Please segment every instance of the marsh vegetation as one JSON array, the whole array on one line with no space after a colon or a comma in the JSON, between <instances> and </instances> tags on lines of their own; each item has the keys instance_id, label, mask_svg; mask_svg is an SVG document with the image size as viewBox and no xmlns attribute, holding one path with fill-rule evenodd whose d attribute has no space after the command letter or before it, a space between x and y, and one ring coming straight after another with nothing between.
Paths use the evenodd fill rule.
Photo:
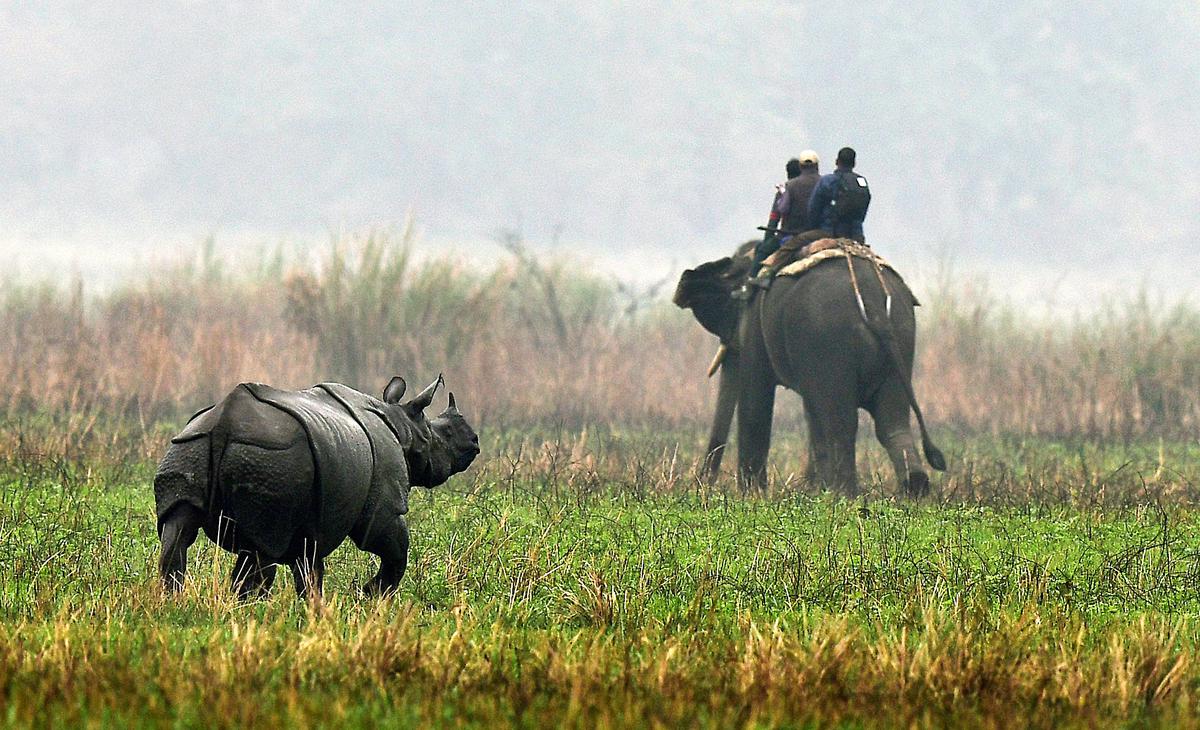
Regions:
<instances>
[{"instance_id":1,"label":"marsh vegetation","mask_svg":"<svg viewBox=\"0 0 1200 730\"><path fill-rule=\"evenodd\" d=\"M338 242L316 263L264 260L254 273L234 274L209 257L106 294L6 284L0 294L0 360L9 377L0 412L0 714L7 725L119 724L123 726L297 724L705 726L1171 724L1196 718L1200 597L1200 311L1156 311L1139 300L1068 322L1036 322L950 285L920 295L916 388L952 466L921 503L898 497L882 450L862 449L863 498L847 501L804 483L800 405L783 396L769 490L747 496L728 479L705 485L696 480L712 393L702 374L714 344L688 317L648 293L516 255L487 271L411 261L402 242L378 238ZM396 597L363 599L353 589L375 570L369 558L346 546L332 554L324 601L304 603L282 589L265 601L238 604L225 587L231 558L201 542L184 594L168 598L158 589L151 476L169 437L190 413L246 379L295 388L330 379L370 388L397 372L419 382L442 371L483 437L483 454L468 473L411 499L412 560Z\"/></svg>"}]
</instances>

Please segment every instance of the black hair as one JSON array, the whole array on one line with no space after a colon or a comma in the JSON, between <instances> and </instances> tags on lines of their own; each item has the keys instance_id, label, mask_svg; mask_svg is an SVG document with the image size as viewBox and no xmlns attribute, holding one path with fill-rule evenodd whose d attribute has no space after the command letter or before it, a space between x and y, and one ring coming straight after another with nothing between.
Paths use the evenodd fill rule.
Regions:
<instances>
[{"instance_id":1,"label":"black hair","mask_svg":"<svg viewBox=\"0 0 1200 730\"><path fill-rule=\"evenodd\" d=\"M799 176L801 173L801 165L799 159L793 158L786 163L786 171L789 179Z\"/></svg>"},{"instance_id":2,"label":"black hair","mask_svg":"<svg viewBox=\"0 0 1200 730\"><path fill-rule=\"evenodd\" d=\"M855 150L849 147L843 147L837 152L836 165L853 168L856 163L856 154Z\"/></svg>"}]
</instances>

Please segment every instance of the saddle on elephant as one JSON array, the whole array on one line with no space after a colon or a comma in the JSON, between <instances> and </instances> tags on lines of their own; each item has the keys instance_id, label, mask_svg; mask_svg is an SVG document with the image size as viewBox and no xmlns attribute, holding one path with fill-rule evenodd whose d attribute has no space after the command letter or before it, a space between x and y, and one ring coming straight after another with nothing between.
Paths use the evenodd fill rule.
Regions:
<instances>
[{"instance_id":1,"label":"saddle on elephant","mask_svg":"<svg viewBox=\"0 0 1200 730\"><path fill-rule=\"evenodd\" d=\"M831 238L824 231L816 230L791 237L780 249L766 259L762 269L752 282L762 289L766 289L775 277L797 277L823 262L834 259L844 260L848 263L854 257L868 262L878 271L885 268L899 275L895 268L866 244L847 238ZM914 295L913 306L920 306ZM857 283L852 277L852 285L857 289Z\"/></svg>"},{"instance_id":2,"label":"saddle on elephant","mask_svg":"<svg viewBox=\"0 0 1200 730\"><path fill-rule=\"evenodd\" d=\"M847 238L835 238L820 230L815 230L789 238L780 249L764 260L764 269L770 269L769 276L786 275L798 275L824 260L850 255L870 261L892 268L886 261L866 245Z\"/></svg>"},{"instance_id":3,"label":"saddle on elephant","mask_svg":"<svg viewBox=\"0 0 1200 730\"><path fill-rule=\"evenodd\" d=\"M763 268L775 271L803 257L811 245L822 240L829 240L829 234L821 229L815 229L793 235L786 238L779 248L763 260Z\"/></svg>"}]
</instances>

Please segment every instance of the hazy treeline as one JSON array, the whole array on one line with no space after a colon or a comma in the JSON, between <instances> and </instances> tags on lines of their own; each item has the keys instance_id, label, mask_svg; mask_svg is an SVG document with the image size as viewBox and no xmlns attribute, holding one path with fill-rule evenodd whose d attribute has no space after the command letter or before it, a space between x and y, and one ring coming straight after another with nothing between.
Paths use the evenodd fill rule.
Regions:
<instances>
[{"instance_id":1,"label":"hazy treeline","mask_svg":"<svg viewBox=\"0 0 1200 730\"><path fill-rule=\"evenodd\" d=\"M448 262L414 263L406 241L382 236L337 241L314 263L262 259L251 273L232 273L208 252L193 263L147 275L144 281L92 297L81 287L3 285L0 289L0 364L7 382L0 408L7 419L46 415L83 421L120 414L144 425L180 420L242 381L260 380L289 388L336 379L375 392L396 372L418 385L443 372L463 407L484 427L605 425L704 429L716 387L703 377L716 340L654 291L636 291L562 263L541 261L510 240L510 257L483 271ZM1039 322L950 283L919 293L925 304L918 312L917 392L935 426L973 432L1022 433L1116 439L1194 436L1200 426L1200 311L1184 307L1162 312L1140 301L1075 320ZM784 397L777 423L800 424L798 398Z\"/></svg>"},{"instance_id":2,"label":"hazy treeline","mask_svg":"<svg viewBox=\"0 0 1200 730\"><path fill-rule=\"evenodd\" d=\"M1156 259L1170 274L1170 262L1190 256L1200 231L1194 202L1200 195L1200 149L1191 140L1200 121L1195 37L1200 34L1200 6L1186 0L1160 2L849 4L794 3L789 0L636 3L534 0L517 12L505 4L387 3L360 8L353 18L329 0L304 5L167 4L156 8L71 2L7 4L0 36L14 70L5 76L4 156L0 158L0 217L36 242L60 227L99 225L133 233L169 220L189 229L321 230L328 220L357 225L400 218L413 205L430 229L452 235L522 218L539 233L571 221L567 235L609 249L635 242L665 252L664 220L685 240L715 246L761 223L785 160L808 146L830 159L837 147L851 143L875 191L869 235L907 256L923 255L927 240L954 241L953 249L977 262L1040 262L1099 269Z\"/></svg>"}]
</instances>

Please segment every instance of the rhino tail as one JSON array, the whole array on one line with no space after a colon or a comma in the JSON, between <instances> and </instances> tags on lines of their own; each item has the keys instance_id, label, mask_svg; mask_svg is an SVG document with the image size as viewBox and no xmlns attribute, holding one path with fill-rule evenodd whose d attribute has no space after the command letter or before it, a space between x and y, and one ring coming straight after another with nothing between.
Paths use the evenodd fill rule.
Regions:
<instances>
[{"instance_id":1,"label":"rhino tail","mask_svg":"<svg viewBox=\"0 0 1200 730\"><path fill-rule=\"evenodd\" d=\"M159 532L173 511L179 504L187 504L206 514L212 502L212 493L215 477L212 455L212 433L221 416L224 403L219 403L195 413L181 432L172 439L169 447L155 474L153 481Z\"/></svg>"},{"instance_id":2,"label":"rhino tail","mask_svg":"<svg viewBox=\"0 0 1200 730\"><path fill-rule=\"evenodd\" d=\"M227 518L235 519L235 515L229 513L232 485L224 483L224 463L229 452L231 442L243 436L240 432L245 430L246 411L262 407L257 398L247 384L243 383L235 387L218 406L219 411L216 418L211 421L208 431L209 457L209 478L208 504L218 512L224 512ZM225 529L224 522L218 522L218 530Z\"/></svg>"},{"instance_id":3,"label":"rhino tail","mask_svg":"<svg viewBox=\"0 0 1200 730\"><path fill-rule=\"evenodd\" d=\"M178 435L172 438L170 447L155 476L154 483L160 526L172 508L180 502L186 502L209 514L220 507L220 466L230 435L228 416L230 400L239 396L236 389L221 401L194 414Z\"/></svg>"}]
</instances>

